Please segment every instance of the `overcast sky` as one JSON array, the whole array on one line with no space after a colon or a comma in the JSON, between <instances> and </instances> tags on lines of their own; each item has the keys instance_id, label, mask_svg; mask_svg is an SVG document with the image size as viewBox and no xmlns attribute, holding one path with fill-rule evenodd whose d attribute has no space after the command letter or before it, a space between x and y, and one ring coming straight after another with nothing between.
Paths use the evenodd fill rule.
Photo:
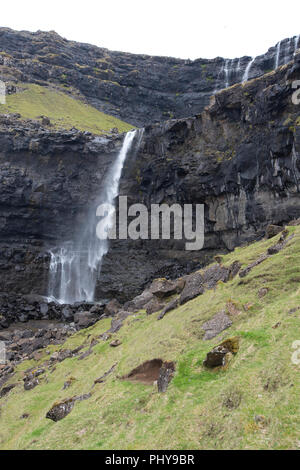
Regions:
<instances>
[{"instance_id":1,"label":"overcast sky","mask_svg":"<svg viewBox=\"0 0 300 470\"><path fill-rule=\"evenodd\" d=\"M93 44L114 50L155 55L163 55L193 59L201 57L210 58L218 56L233 58L245 55L254 56L264 53L267 49L282 39L300 34L300 0L290 0L282 2L275 0L204 0L86 0L82 1L70 0L53 0L49 1L33 0L15 0L11 2L1 2L0 13L1 25L19 30L54 30L65 38Z\"/></svg>"}]
</instances>

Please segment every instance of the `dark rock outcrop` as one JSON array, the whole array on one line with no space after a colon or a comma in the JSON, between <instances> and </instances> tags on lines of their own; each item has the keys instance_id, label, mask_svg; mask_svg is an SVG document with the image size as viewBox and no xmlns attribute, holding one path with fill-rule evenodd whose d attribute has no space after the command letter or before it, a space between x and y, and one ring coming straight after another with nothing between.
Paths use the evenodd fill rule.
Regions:
<instances>
[{"instance_id":1,"label":"dark rock outcrop","mask_svg":"<svg viewBox=\"0 0 300 470\"><path fill-rule=\"evenodd\" d=\"M203 250L185 251L185 240L117 240L111 241L109 253L103 261L101 276L96 287L96 299L117 298L122 303L140 293L156 277L172 279L185 275L205 265L217 253L230 251L236 246L264 236L268 224L284 225L300 215L300 140L299 107L292 102L292 81L300 78L300 54L292 62L272 72L243 84L237 84L216 94L200 115L146 127L139 152L128 156L120 184L120 194L128 196L128 203L144 203L150 211L151 203L205 204L205 241ZM121 146L122 136L97 137L74 130L60 132L42 128L39 123L21 121L17 116L0 116L0 289L3 293L48 295L49 249L59 244L61 240L72 239L75 227L84 223L87 209L98 193L106 173ZM32 54L28 49L33 37L41 38L46 56L40 63L51 60L48 49L58 42L62 48L72 49L72 55L55 58L65 65L73 61L71 56L78 50L94 53L92 46L79 46L75 43L69 43L53 33L17 34L4 28L0 39L13 59L6 57L10 68L17 60L26 81L31 67L31 57L41 45L34 44ZM7 318L16 311L12 302L2 296L1 304L9 305L1 310L1 325L7 327ZM39 304L39 317L51 317L55 307L46 305L44 301ZM35 315L36 307L25 304L25 316ZM69 322L76 310L63 308L63 313ZM21 41L25 43L18 59L13 57ZM44 66L39 64L32 73L44 75ZM198 64L196 60L193 64L181 64L191 70ZM149 70L148 58L144 58L145 69ZM169 59L160 59L161 63L170 65ZM144 297L139 299L143 307L146 303ZM121 63L120 54L113 59ZM13 319L21 320L19 312ZM187 74L186 82L191 83Z\"/></svg>"},{"instance_id":2,"label":"dark rock outcrop","mask_svg":"<svg viewBox=\"0 0 300 470\"><path fill-rule=\"evenodd\" d=\"M41 84L49 83L67 89L74 88L91 104L100 110L118 117L140 127L156 121L163 121L167 119L187 117L201 112L208 103L211 95L216 91L242 81L246 69L252 58L247 56L237 59L226 59L219 57L212 59L185 60L166 57L158 57L111 51L91 45L66 40L53 31L49 32L38 31L34 33L23 31L14 31L8 28L0 28L0 45L2 52L0 59L0 78L8 83L9 94L16 92L16 82L31 82ZM266 54L256 57L249 72L250 79L259 76L275 68L277 51L276 47L271 47ZM295 37L281 41L278 65L282 65L292 60L296 46Z\"/></svg>"},{"instance_id":3,"label":"dark rock outcrop","mask_svg":"<svg viewBox=\"0 0 300 470\"><path fill-rule=\"evenodd\" d=\"M66 417L72 410L76 402L85 400L91 397L91 394L84 394L84 395L72 397L64 400L60 402L54 404L51 409L47 412L46 417L47 419L51 419L52 421L56 422Z\"/></svg>"}]
</instances>

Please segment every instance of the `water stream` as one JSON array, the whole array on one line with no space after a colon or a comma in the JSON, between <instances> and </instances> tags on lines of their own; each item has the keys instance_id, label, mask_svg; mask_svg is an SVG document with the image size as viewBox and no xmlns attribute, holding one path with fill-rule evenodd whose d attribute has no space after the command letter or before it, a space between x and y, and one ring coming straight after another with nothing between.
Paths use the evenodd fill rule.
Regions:
<instances>
[{"instance_id":1,"label":"water stream","mask_svg":"<svg viewBox=\"0 0 300 470\"><path fill-rule=\"evenodd\" d=\"M134 130L126 133L121 149L107 175L102 188L100 188L99 196L89 209L87 213L86 221L75 231L73 240L66 241L51 251L48 293L48 298L59 302L72 304L78 301L86 301L90 302L94 300L95 286L101 270L101 266L104 255L108 252L109 244L108 239L100 240L96 234L96 227L99 220L96 215L96 209L100 203L108 204L114 207L114 202L119 192L119 185L123 167L127 156L132 147L134 140L140 142L142 134L142 130ZM113 223L114 211L113 211L105 218L106 224L105 229L108 233Z\"/></svg>"}]
</instances>

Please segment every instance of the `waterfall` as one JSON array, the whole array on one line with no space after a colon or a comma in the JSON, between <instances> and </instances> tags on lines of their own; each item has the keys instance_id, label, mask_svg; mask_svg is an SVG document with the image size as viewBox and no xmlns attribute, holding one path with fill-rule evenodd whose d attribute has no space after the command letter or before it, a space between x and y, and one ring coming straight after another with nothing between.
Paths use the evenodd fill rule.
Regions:
<instances>
[{"instance_id":1,"label":"waterfall","mask_svg":"<svg viewBox=\"0 0 300 470\"><path fill-rule=\"evenodd\" d=\"M294 43L294 56L297 50L300 37L300 33L298 36L295 36Z\"/></svg>"},{"instance_id":2,"label":"waterfall","mask_svg":"<svg viewBox=\"0 0 300 470\"><path fill-rule=\"evenodd\" d=\"M81 228L75 233L74 240L65 242L60 246L50 251L51 258L50 263L48 294L49 299L58 301L60 303L73 303L79 301L93 301L96 283L101 267L103 257L108 251L108 240L100 240L96 234L96 226L98 221L96 215L96 209L100 203L114 205L114 199L118 196L120 178L126 157L131 148L136 135L138 136L138 145L142 137L143 130L134 130L126 133L121 149L104 182L104 186L101 190L97 199L92 205L88 211L83 231ZM114 211L105 220L108 227L105 227L107 234L112 227Z\"/></svg>"},{"instance_id":3,"label":"waterfall","mask_svg":"<svg viewBox=\"0 0 300 470\"><path fill-rule=\"evenodd\" d=\"M280 53L280 51L281 41L277 44L276 49L275 64L275 69L277 69L279 65Z\"/></svg>"},{"instance_id":4,"label":"waterfall","mask_svg":"<svg viewBox=\"0 0 300 470\"><path fill-rule=\"evenodd\" d=\"M228 68L229 63L229 59L226 59L225 62L224 70L225 76L225 88L228 88L229 86L229 66Z\"/></svg>"},{"instance_id":5,"label":"waterfall","mask_svg":"<svg viewBox=\"0 0 300 470\"><path fill-rule=\"evenodd\" d=\"M255 59L256 58L252 58L247 65L243 76L242 79L242 83L246 82L247 81L249 77L249 73L253 63L254 63Z\"/></svg>"}]
</instances>

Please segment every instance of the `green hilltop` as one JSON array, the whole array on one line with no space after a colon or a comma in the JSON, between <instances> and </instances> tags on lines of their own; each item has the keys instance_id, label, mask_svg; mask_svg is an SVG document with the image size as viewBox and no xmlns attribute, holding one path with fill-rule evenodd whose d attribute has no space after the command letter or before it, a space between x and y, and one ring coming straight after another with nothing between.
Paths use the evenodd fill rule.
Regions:
<instances>
[{"instance_id":1,"label":"green hilltop","mask_svg":"<svg viewBox=\"0 0 300 470\"><path fill-rule=\"evenodd\" d=\"M70 90L69 94L65 91L54 87L42 86L35 84L25 84L21 83L17 85L17 92L6 96L6 105L0 104L0 114L11 113L19 113L23 119L34 119L38 120L41 116L45 116L49 118L52 125L56 129L62 128L67 129L74 127L79 130L86 131L96 134L103 134L108 132L113 128L117 128L120 133L126 132L133 128L133 126L114 117L106 114L87 104L75 95L74 90Z\"/></svg>"}]
</instances>

